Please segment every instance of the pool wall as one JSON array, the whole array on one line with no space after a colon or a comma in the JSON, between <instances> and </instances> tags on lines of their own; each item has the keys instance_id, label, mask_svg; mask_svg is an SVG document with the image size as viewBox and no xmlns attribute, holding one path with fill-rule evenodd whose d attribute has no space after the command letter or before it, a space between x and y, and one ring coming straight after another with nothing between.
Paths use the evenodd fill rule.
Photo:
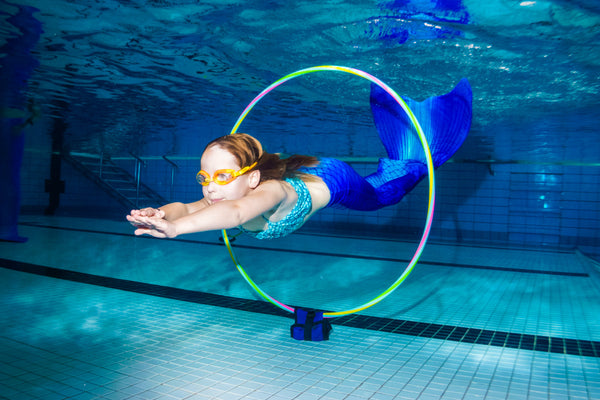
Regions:
<instances>
[{"instance_id":1,"label":"pool wall","mask_svg":"<svg viewBox=\"0 0 600 400\"><path fill-rule=\"evenodd\" d=\"M600 256L600 201L600 165L571 161L496 159L483 155L488 159L474 159L471 154L479 151L472 146L479 141L477 130L483 129L475 125L465 145L450 162L436 170L437 197L434 222L430 238L434 240L515 247L541 246L564 249L577 248L598 260ZM397 206L374 212L352 212L336 209L326 209L316 215L306 227L326 232L390 236L418 240L423 228L426 213L427 185L426 179ZM173 154L168 155L178 166L171 188L171 167L161 157L166 144L158 142L149 144L139 153L146 158L146 165L142 172L142 181L167 199L190 202L201 198L201 188L194 179L199 167L199 155L208 140L223 133L223 128L203 124L202 133L184 136ZM302 153L315 147L315 152L359 160L351 164L364 175L376 170L378 148L371 144L378 140L373 131L363 137L355 132L351 132L354 142L344 135L337 144L334 135L326 135L324 140L317 142L301 135L277 136L277 140L262 137L267 148L298 147ZM48 179L51 150L48 121L46 125L39 124L28 133L22 175L22 205L24 211L42 210L49 204L44 182ZM61 195L59 212L99 213L119 219L127 210L67 164L62 164L62 178L65 182L65 193ZM133 157L125 155L114 160L133 174L135 166ZM518 150L512 151L499 140L493 152L519 155ZM570 149L561 157L567 160L577 160L578 149ZM579 149L584 154L578 158L586 160L585 149ZM370 153L365 157L359 157L361 152Z\"/></svg>"}]
</instances>

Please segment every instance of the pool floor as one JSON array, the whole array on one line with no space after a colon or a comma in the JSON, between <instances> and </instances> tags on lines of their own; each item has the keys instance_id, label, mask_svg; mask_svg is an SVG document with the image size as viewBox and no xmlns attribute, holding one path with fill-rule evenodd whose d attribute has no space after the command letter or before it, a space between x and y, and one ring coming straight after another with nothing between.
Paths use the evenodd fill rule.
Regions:
<instances>
[{"instance_id":1,"label":"pool floor","mask_svg":"<svg viewBox=\"0 0 600 400\"><path fill-rule=\"evenodd\" d=\"M382 302L359 313L334 319L330 340L321 342L299 341L289 338L293 316L264 301L243 281L215 232L172 240L133 237L127 223L80 218L24 216L19 232L30 240L23 244L0 242L0 399L455 399L600 399L600 279L597 265L576 251L553 251L538 249L503 249L429 243L419 263L406 281ZM305 232L277 241L263 242L239 236L233 244L249 275L272 296L295 306L337 311L355 307L375 297L399 276L416 248L416 244L356 237L321 236Z\"/></svg>"}]
</instances>

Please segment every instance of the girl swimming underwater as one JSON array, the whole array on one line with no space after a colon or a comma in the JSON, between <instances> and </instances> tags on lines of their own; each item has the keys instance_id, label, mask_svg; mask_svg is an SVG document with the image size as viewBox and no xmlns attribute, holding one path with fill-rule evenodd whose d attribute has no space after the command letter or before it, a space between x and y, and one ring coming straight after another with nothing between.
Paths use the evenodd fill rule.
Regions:
<instances>
[{"instance_id":1,"label":"girl swimming underwater","mask_svg":"<svg viewBox=\"0 0 600 400\"><path fill-rule=\"evenodd\" d=\"M332 158L318 158L298 155L283 159L279 155L264 152L259 141L250 135L238 133L217 138L207 145L201 159L201 170L196 177L202 186L204 198L194 203L171 203L157 209L151 208L132 210L126 219L136 227L135 235L147 234L161 238L172 238L182 234L239 227L245 232L259 239L270 239L285 236L300 228L314 213L323 208L333 206L359 210L374 210L397 203L427 175L426 158L418 137L412 130L412 124L398 103L387 93L376 85L371 85L371 110L380 137L389 157L380 159L377 172L363 178L347 164ZM470 130L472 111L472 92L467 80L463 78L451 93L419 102L404 98L424 130L432 155L435 169L443 164L460 148Z\"/></svg>"}]
</instances>

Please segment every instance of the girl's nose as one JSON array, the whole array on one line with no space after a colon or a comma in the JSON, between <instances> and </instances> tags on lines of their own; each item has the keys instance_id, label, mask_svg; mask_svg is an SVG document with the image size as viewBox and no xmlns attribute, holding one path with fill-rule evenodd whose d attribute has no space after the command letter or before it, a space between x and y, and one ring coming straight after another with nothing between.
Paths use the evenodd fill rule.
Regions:
<instances>
[{"instance_id":1,"label":"girl's nose","mask_svg":"<svg viewBox=\"0 0 600 400\"><path fill-rule=\"evenodd\" d=\"M207 191L212 193L213 191L214 193L217 186L217 184L213 181L212 181L205 187L207 187Z\"/></svg>"}]
</instances>

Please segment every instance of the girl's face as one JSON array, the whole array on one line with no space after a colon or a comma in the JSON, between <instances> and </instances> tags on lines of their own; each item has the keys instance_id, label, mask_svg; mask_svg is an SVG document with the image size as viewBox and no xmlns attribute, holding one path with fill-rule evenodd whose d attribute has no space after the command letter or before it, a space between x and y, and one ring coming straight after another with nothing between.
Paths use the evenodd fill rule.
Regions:
<instances>
[{"instance_id":1,"label":"girl's face","mask_svg":"<svg viewBox=\"0 0 600 400\"><path fill-rule=\"evenodd\" d=\"M228 184L220 185L214 182L209 182L207 186L202 186L204 197L208 199L209 203L212 204L224 200L237 200L247 195L252 189L256 187L254 183L254 175L259 171L251 171L238 177ZM229 169L237 171L247 166L240 166L234 156L229 152L216 145L208 148L203 154L201 160L201 169L206 172L212 178L217 170Z\"/></svg>"}]
</instances>

